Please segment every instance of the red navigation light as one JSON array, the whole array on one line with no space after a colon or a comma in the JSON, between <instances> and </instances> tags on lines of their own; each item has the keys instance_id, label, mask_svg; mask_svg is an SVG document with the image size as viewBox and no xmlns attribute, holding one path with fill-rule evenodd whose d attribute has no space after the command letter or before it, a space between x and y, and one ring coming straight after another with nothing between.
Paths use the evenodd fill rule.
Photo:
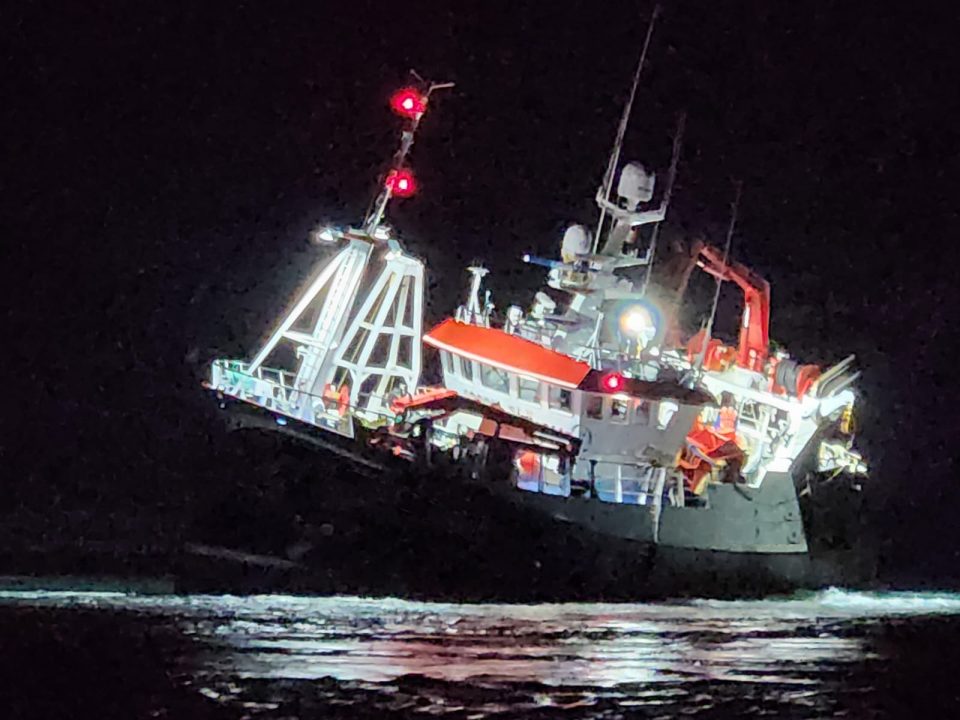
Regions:
<instances>
[{"instance_id":1,"label":"red navigation light","mask_svg":"<svg viewBox=\"0 0 960 720\"><path fill-rule=\"evenodd\" d=\"M414 119L421 115L425 111L427 103L426 97L413 88L408 87L401 89L394 93L390 100L390 105L394 112L403 117Z\"/></svg>"},{"instance_id":2,"label":"red navigation light","mask_svg":"<svg viewBox=\"0 0 960 720\"><path fill-rule=\"evenodd\" d=\"M401 197L408 197L414 194L417 188L415 179L412 173L408 170L404 169L398 170L391 170L386 179L386 185L394 196Z\"/></svg>"},{"instance_id":3,"label":"red navigation light","mask_svg":"<svg viewBox=\"0 0 960 720\"><path fill-rule=\"evenodd\" d=\"M622 390L625 384L625 378L621 374L614 372L604 375L601 379L601 385L603 389L608 392L616 392Z\"/></svg>"}]
</instances>

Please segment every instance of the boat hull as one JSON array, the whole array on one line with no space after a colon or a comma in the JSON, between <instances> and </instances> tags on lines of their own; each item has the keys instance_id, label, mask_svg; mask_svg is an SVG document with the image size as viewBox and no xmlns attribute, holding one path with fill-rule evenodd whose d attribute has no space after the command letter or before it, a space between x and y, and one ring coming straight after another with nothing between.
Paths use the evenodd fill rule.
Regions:
<instances>
[{"instance_id":1,"label":"boat hull","mask_svg":"<svg viewBox=\"0 0 960 720\"><path fill-rule=\"evenodd\" d=\"M714 509L665 508L656 529L650 507L553 496L518 490L505 475L496 479L464 473L440 463L429 467L359 453L356 445L321 434L322 448L311 444L307 428L288 438L290 427L278 428L270 417L244 410L230 422L247 430L236 434L254 465L260 458L272 458L275 487L267 500L260 489L244 487L244 481L222 488L232 523L223 523L224 505L214 502L192 525L204 531L193 539L207 549L203 552L184 550L179 578L181 590L221 592L275 591L391 595L439 600L532 601L621 600L684 596L743 597L832 585L863 586L873 581L875 564L864 543L833 537L829 543L804 536L793 479L786 475L766 491L724 487L711 501ZM789 544L782 513L792 514L804 542ZM726 502L725 521L741 527L739 534L716 526L710 518ZM838 512L852 528L858 508L851 493L847 509ZM751 537L759 551L743 551ZM730 550L731 536L739 545Z\"/></svg>"}]
</instances>

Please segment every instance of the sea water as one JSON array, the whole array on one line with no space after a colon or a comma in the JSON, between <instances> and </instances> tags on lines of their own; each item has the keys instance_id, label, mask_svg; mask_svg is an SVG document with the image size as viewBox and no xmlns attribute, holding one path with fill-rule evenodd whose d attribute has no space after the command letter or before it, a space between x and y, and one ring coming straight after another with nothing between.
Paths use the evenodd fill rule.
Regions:
<instances>
[{"instance_id":1,"label":"sea water","mask_svg":"<svg viewBox=\"0 0 960 720\"><path fill-rule=\"evenodd\" d=\"M737 601L700 600L636 604L467 605L353 597L136 595L119 592L0 591L0 653L5 684L0 697L11 709L3 717L27 717L32 712L64 710L64 717L95 711L103 716L292 718L296 717L461 718L804 717L901 717L932 709L944 717L960 716L960 595L940 593L869 593L834 589L763 600Z\"/></svg>"}]
</instances>

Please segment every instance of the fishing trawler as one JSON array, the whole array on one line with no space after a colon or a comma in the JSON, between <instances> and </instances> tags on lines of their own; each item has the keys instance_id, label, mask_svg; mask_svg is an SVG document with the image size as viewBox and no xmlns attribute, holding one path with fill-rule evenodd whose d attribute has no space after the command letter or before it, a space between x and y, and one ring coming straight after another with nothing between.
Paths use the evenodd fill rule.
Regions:
<instances>
[{"instance_id":1,"label":"fishing trawler","mask_svg":"<svg viewBox=\"0 0 960 720\"><path fill-rule=\"evenodd\" d=\"M657 233L668 211L680 151L681 122L658 204L656 175L637 162L617 164L643 61L642 56L597 201L601 217L596 232L575 224L562 236L558 258L522 257L529 266L546 271L546 283L527 310L515 304L499 315L484 284L487 269L470 266L466 301L437 326L424 329L424 264L408 252L383 217L391 199L412 194L417 183L407 163L416 130L438 85L407 87L392 96L391 107L404 121L401 143L370 212L359 227L319 229L316 239L334 249L252 360L215 359L206 384L224 407L247 409L246 423L313 440L322 448L353 461L382 483L387 464L436 481L419 485L426 495L443 487L443 502L453 502L450 486L478 487L502 505L561 533L644 560L627 583L641 594L659 576L661 593L676 592L684 582L702 594L710 582L728 591L851 583L869 574L857 512L866 463L853 446L854 358L824 369L770 348L770 283L731 257L735 212L723 248L697 241L669 273L656 273ZM685 339L677 319L690 276L698 270L743 292L739 340L729 345L713 334L717 301L699 331ZM426 359L437 360L443 381L430 386L421 381ZM423 512L453 510L424 497ZM285 347L293 365L280 368L275 362Z\"/></svg>"}]
</instances>

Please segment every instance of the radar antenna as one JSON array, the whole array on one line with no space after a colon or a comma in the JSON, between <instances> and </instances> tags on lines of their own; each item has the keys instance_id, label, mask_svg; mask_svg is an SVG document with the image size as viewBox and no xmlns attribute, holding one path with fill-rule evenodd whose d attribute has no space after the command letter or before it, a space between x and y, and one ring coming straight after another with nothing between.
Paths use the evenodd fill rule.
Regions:
<instances>
[{"instance_id":1,"label":"radar antenna","mask_svg":"<svg viewBox=\"0 0 960 720\"><path fill-rule=\"evenodd\" d=\"M603 199L609 200L627 126L647 53L657 18L660 12L660 4L654 7L641 54L634 77L627 103L626 103L603 181ZM601 206L601 213L594 239L592 252L596 254L606 214L606 208Z\"/></svg>"}]
</instances>

